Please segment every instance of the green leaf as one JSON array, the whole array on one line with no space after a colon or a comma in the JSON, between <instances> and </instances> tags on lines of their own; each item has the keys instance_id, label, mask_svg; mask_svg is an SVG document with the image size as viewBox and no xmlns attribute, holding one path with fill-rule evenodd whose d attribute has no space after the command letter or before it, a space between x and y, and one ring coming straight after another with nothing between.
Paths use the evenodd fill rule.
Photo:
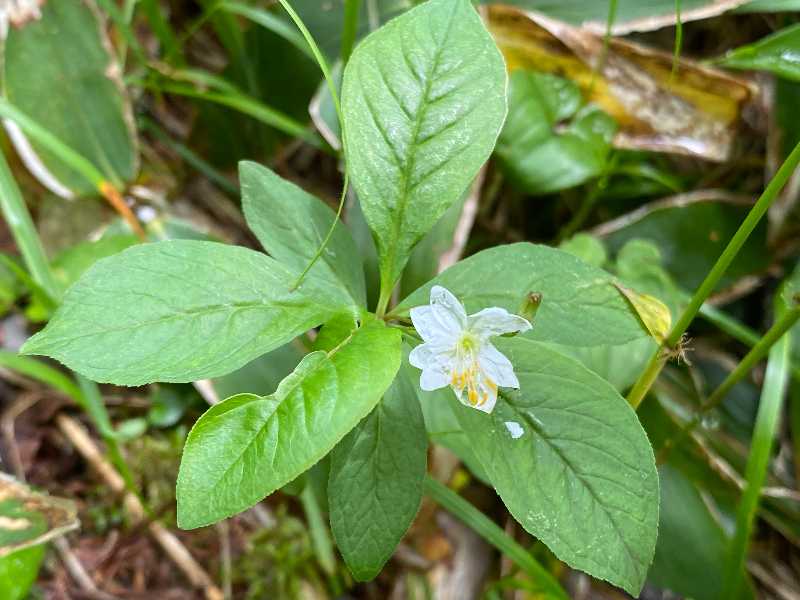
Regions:
<instances>
[{"instance_id":1,"label":"green leaf","mask_svg":"<svg viewBox=\"0 0 800 600\"><path fill-rule=\"evenodd\" d=\"M510 76L509 107L508 118L499 139L495 153L508 176L519 187L532 194L545 194L576 186L600 175L605 167L616 125L613 119L597 108L587 107L581 110L582 98L578 86L572 82L552 75L516 69Z\"/></svg>"},{"instance_id":2,"label":"green leaf","mask_svg":"<svg viewBox=\"0 0 800 600\"><path fill-rule=\"evenodd\" d=\"M664 267L683 289L697 289L743 221L750 207L726 202L704 200L684 205L657 202L642 208L628 218L613 221L603 226L603 237L612 253L618 252L629 241L637 238L648 241L657 246L663 257ZM730 285L744 276L767 269L770 263L767 240L767 226L763 221L756 228L720 282L720 288Z\"/></svg>"},{"instance_id":3,"label":"green leaf","mask_svg":"<svg viewBox=\"0 0 800 600\"><path fill-rule=\"evenodd\" d=\"M528 532L540 539L566 564L621 587L636 597L640 592L653 556L657 534L659 488L653 452L633 410L611 386L576 362L538 343L521 338L497 340L498 348L512 360L520 382L520 391L504 392L491 415L461 407L457 414L477 456L507 508Z\"/></svg>"},{"instance_id":4,"label":"green leaf","mask_svg":"<svg viewBox=\"0 0 800 600\"><path fill-rule=\"evenodd\" d=\"M36 580L45 554L45 544L40 544L16 552L8 556L0 558L0 596L5 600L23 600L29 597L28 592Z\"/></svg>"},{"instance_id":5,"label":"green leaf","mask_svg":"<svg viewBox=\"0 0 800 600\"><path fill-rule=\"evenodd\" d=\"M75 504L71 501L42 494L19 482L7 475L0 473L0 557L46 542L78 527L77 510Z\"/></svg>"},{"instance_id":6,"label":"green leaf","mask_svg":"<svg viewBox=\"0 0 800 600\"><path fill-rule=\"evenodd\" d=\"M10 28L5 44L3 66L3 92L11 103L23 109L27 115L88 160L112 182L118 185L131 181L138 170L137 146L130 105L122 84L120 69L110 51L112 47L105 33L102 19L91 1L81 2L46 2L41 4L41 18L30 20L18 27ZM32 140L33 159L40 162L56 181L56 187L47 185L56 192L58 184L77 195L94 193L94 186L81 175L65 165L58 157ZM19 140L15 140L17 150L21 148Z\"/></svg>"},{"instance_id":7,"label":"green leaf","mask_svg":"<svg viewBox=\"0 0 800 600\"><path fill-rule=\"evenodd\" d=\"M800 82L800 23L781 30L754 43L731 50L721 59L717 63L725 67L736 69L757 70L769 71L781 77Z\"/></svg>"},{"instance_id":8,"label":"green leaf","mask_svg":"<svg viewBox=\"0 0 800 600\"><path fill-rule=\"evenodd\" d=\"M530 294L541 294L541 302L533 318L533 329L524 336L533 339L577 346L588 346L621 344L647 335L626 301L615 288L608 273L584 263L569 253L549 247L527 243L517 243L488 249L461 261L409 296L394 310L395 314L406 314L411 307L428 304L430 288L434 285L444 286L459 298L470 313L489 307L498 306L513 313L524 312Z\"/></svg>"},{"instance_id":9,"label":"green leaf","mask_svg":"<svg viewBox=\"0 0 800 600\"><path fill-rule=\"evenodd\" d=\"M166 241L136 246L98 262L68 291L61 306L45 329L29 339L22 349L22 353L47 355L94 380L122 385L140 385L154 381L187 382L226 374L323 322L335 313L335 306L327 306L308 281L299 290L289 291L295 276L273 259L249 249L210 242L192 241Z\"/></svg>"},{"instance_id":10,"label":"green leaf","mask_svg":"<svg viewBox=\"0 0 800 600\"><path fill-rule=\"evenodd\" d=\"M659 536L653 563L650 569L648 580L662 589L669 589L683 596L700 600L716 600L722 588L724 563L726 558L727 540L721 527L715 520L699 491L687 477L672 467L665 465L659 469L661 496L661 508L659 520Z\"/></svg>"},{"instance_id":11,"label":"green leaf","mask_svg":"<svg viewBox=\"0 0 800 600\"><path fill-rule=\"evenodd\" d=\"M373 579L381 570L412 523L421 502L427 458L427 436L414 384L403 367L381 401L365 419L343 439L332 452L328 494L332 532L347 565L358 582Z\"/></svg>"},{"instance_id":12,"label":"green leaf","mask_svg":"<svg viewBox=\"0 0 800 600\"><path fill-rule=\"evenodd\" d=\"M242 393L253 393L259 395L266 395L275 391L282 380L291 373L305 354L302 344L297 340L269 352L255 359L239 369L221 377L212 379L213 388L219 398L225 398Z\"/></svg>"},{"instance_id":13,"label":"green leaf","mask_svg":"<svg viewBox=\"0 0 800 600\"><path fill-rule=\"evenodd\" d=\"M186 442L177 483L178 525L185 529L207 525L244 510L303 473L326 454L372 410L391 383L400 365L400 330L385 327L382 322L372 320L364 324L331 352L317 351L306 356L291 375L284 379L274 394L267 396L244 394L232 397L211 408L197 421Z\"/></svg>"},{"instance_id":14,"label":"green leaf","mask_svg":"<svg viewBox=\"0 0 800 600\"><path fill-rule=\"evenodd\" d=\"M336 217L335 213L321 201L268 169L256 163L244 161L239 166L243 207L248 224L268 253L293 271L302 272L317 252ZM363 306L366 301L363 266L355 243L344 225L339 221L325 250L308 275L324 285L328 297L335 297L343 305Z\"/></svg>"},{"instance_id":15,"label":"green leaf","mask_svg":"<svg viewBox=\"0 0 800 600\"><path fill-rule=\"evenodd\" d=\"M417 384L416 389L422 409L426 427L430 441L449 449L459 458L476 477L490 486L489 480L473 451L468 438L461 426L456 415L459 409L457 404L450 402L454 392L448 387L431 392L422 391Z\"/></svg>"},{"instance_id":16,"label":"green leaf","mask_svg":"<svg viewBox=\"0 0 800 600\"><path fill-rule=\"evenodd\" d=\"M51 266L55 277L62 284L65 289L74 283L92 265L99 260L118 253L125 249L138 243L138 239L132 235L109 235L94 241L87 241L81 242L60 253L53 261Z\"/></svg>"},{"instance_id":17,"label":"green leaf","mask_svg":"<svg viewBox=\"0 0 800 600\"><path fill-rule=\"evenodd\" d=\"M563 242L559 246L560 249L573 255L592 266L601 267L607 262L608 258L607 252L602 242L592 235L585 233L578 233L569 239Z\"/></svg>"},{"instance_id":18,"label":"green leaf","mask_svg":"<svg viewBox=\"0 0 800 600\"><path fill-rule=\"evenodd\" d=\"M506 113L506 73L503 58L468 0L430 0L395 19L368 37L357 47L345 69L342 96L345 135L344 145L349 171L376 241L380 258L382 291L387 292L397 280L412 248L468 186L492 150Z\"/></svg>"}]
</instances>

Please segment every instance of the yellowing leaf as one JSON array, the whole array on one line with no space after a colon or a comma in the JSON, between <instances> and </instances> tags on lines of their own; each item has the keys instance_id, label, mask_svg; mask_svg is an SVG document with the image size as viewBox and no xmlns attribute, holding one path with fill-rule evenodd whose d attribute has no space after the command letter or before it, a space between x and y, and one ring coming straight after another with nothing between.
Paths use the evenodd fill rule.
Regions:
<instances>
[{"instance_id":1,"label":"yellowing leaf","mask_svg":"<svg viewBox=\"0 0 800 600\"><path fill-rule=\"evenodd\" d=\"M538 13L505 6L491 6L486 13L487 26L504 55L509 70L526 69L555 74L573 81L578 85L585 99L597 105L620 125L613 142L616 147L698 156L713 161L725 161L730 151L743 105L754 95L755 87L748 82L685 60L680 61L678 71L673 75L673 55L614 38L610 39L606 53L604 35L580 29Z\"/></svg>"},{"instance_id":2,"label":"yellowing leaf","mask_svg":"<svg viewBox=\"0 0 800 600\"><path fill-rule=\"evenodd\" d=\"M636 312L645 327L651 335L659 344L663 343L670 331L672 324L672 317L669 309L663 302L651 295L637 292L618 283L614 283L615 287L624 295Z\"/></svg>"}]
</instances>

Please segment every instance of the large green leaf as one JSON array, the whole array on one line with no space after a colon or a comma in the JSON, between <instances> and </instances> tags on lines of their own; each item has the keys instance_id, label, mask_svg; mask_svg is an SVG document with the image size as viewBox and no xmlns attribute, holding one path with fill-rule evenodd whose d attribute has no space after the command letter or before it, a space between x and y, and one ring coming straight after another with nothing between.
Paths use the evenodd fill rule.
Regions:
<instances>
[{"instance_id":1,"label":"large green leaf","mask_svg":"<svg viewBox=\"0 0 800 600\"><path fill-rule=\"evenodd\" d=\"M661 508L659 522L659 537L653 562L647 579L662 589L668 589L684 596L701 600L714 600L719 598L723 580L723 568L726 557L727 539L720 525L715 519L694 484L680 472L669 466L664 465L659 470L661 493Z\"/></svg>"},{"instance_id":2,"label":"large green leaf","mask_svg":"<svg viewBox=\"0 0 800 600\"><path fill-rule=\"evenodd\" d=\"M754 43L734 49L725 55L718 63L723 66L736 69L757 70L769 71L781 77L800 82L800 23L781 30Z\"/></svg>"},{"instance_id":3,"label":"large green leaf","mask_svg":"<svg viewBox=\"0 0 800 600\"><path fill-rule=\"evenodd\" d=\"M468 0L430 0L395 19L363 40L352 56L344 72L342 96L345 129L344 144L348 168L378 246L383 290L389 289L398 278L413 246L436 222L446 209L460 197L492 150L506 114L506 73L503 58Z\"/></svg>"},{"instance_id":4,"label":"large green leaf","mask_svg":"<svg viewBox=\"0 0 800 600\"><path fill-rule=\"evenodd\" d=\"M498 306L515 313L528 314L529 294L541 294L541 303L532 318L533 328L526 336L532 339L577 346L615 345L644 337L646 333L626 301L612 283L612 277L602 270L584 263L569 253L549 247L525 243L518 243L485 250L458 263L406 298L394 311L398 314L406 314L411 307L428 304L430 288L434 285L444 286L460 299L470 313L489 307Z\"/></svg>"},{"instance_id":5,"label":"large green leaf","mask_svg":"<svg viewBox=\"0 0 800 600\"><path fill-rule=\"evenodd\" d=\"M511 73L509 95L509 114L496 148L495 153L504 169L514 183L529 193L542 194L573 187L601 174L605 167L616 125L613 119L596 107L580 108L583 103L579 87L571 81L548 74L522 70Z\"/></svg>"},{"instance_id":6,"label":"large green leaf","mask_svg":"<svg viewBox=\"0 0 800 600\"><path fill-rule=\"evenodd\" d=\"M372 410L392 381L400 365L400 332L373 320L364 324L330 352L316 351L306 356L291 375L283 380L275 393L269 396L243 394L232 397L211 408L197 421L186 442L177 483L178 523L181 528L194 528L209 524L248 508L278 488L290 482L327 454L354 426Z\"/></svg>"},{"instance_id":7,"label":"large green leaf","mask_svg":"<svg viewBox=\"0 0 800 600\"><path fill-rule=\"evenodd\" d=\"M249 225L267 252L292 270L302 273L320 247L336 217L335 213L321 201L267 168L252 162L245 162L239 164L243 209ZM356 245L345 226L339 221L327 246L307 276L316 279L327 292L327 296L339 299L339 303L362 307L366 301L363 267Z\"/></svg>"},{"instance_id":8,"label":"large green leaf","mask_svg":"<svg viewBox=\"0 0 800 600\"><path fill-rule=\"evenodd\" d=\"M378 574L413 521L421 502L423 481L426 472L427 436L415 388L404 366L379 404L367 417L352 430L332 452L328 494L331 527L339 549L355 578L360 581L370 580Z\"/></svg>"},{"instance_id":9,"label":"large green leaf","mask_svg":"<svg viewBox=\"0 0 800 600\"><path fill-rule=\"evenodd\" d=\"M91 0L41 3L41 19L32 19L21 26L11 28L5 43L3 66L3 92L8 99L50 132L93 163L109 180L119 185L132 180L138 170L138 157L130 107L121 80L119 67L111 52L111 45L105 34L103 21ZM66 189L78 195L95 192L92 184L34 141L30 141L34 154L26 162L39 159L46 170Z\"/></svg>"},{"instance_id":10,"label":"large green leaf","mask_svg":"<svg viewBox=\"0 0 800 600\"><path fill-rule=\"evenodd\" d=\"M262 354L282 345L303 332L323 322L337 310L307 282L298 290L290 290L296 275L266 255L248 249L210 242L190 241L166 241L136 246L96 263L68 291L61 306L45 329L31 338L22 348L23 353L48 355L96 381L128 385L139 385L155 381L184 382L223 375L240 367Z\"/></svg>"},{"instance_id":11,"label":"large green leaf","mask_svg":"<svg viewBox=\"0 0 800 600\"><path fill-rule=\"evenodd\" d=\"M479 460L508 509L527 531L547 544L557 557L574 567L619 586L635 596L640 592L653 556L657 533L659 488L653 452L633 410L610 385L574 361L538 343L521 338L498 340L498 348L511 358L520 382L520 391L503 393L491 415L462 407L456 413Z\"/></svg>"},{"instance_id":12,"label":"large green leaf","mask_svg":"<svg viewBox=\"0 0 800 600\"><path fill-rule=\"evenodd\" d=\"M657 202L600 227L611 251L616 252L630 240L637 238L654 242L661 252L665 268L679 285L685 289L692 290L699 286L747 215L751 206L714 201L701 201L687 204ZM747 241L720 283L720 287L729 285L741 277L765 270L769 266L770 258L767 248L767 226L762 221Z\"/></svg>"}]
</instances>

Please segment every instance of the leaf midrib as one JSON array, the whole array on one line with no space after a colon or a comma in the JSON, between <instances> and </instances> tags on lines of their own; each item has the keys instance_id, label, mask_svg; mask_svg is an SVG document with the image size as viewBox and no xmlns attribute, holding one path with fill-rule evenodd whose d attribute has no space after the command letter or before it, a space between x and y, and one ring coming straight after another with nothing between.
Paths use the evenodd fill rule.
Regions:
<instances>
[{"instance_id":1,"label":"leaf midrib","mask_svg":"<svg viewBox=\"0 0 800 600\"><path fill-rule=\"evenodd\" d=\"M409 152L407 160L404 167L401 171L401 188L397 206L397 217L394 221L393 232L387 252L387 263L390 269L390 277L393 277L392 273L395 265L400 234L405 221L404 217L406 209L413 186L409 186L409 179L415 165L416 153L418 149L418 141L421 128L424 121L429 103L429 97L437 69L454 21L456 9L450 13L446 29L434 54L431 67L425 77L424 87L421 100L413 126Z\"/></svg>"}]
</instances>

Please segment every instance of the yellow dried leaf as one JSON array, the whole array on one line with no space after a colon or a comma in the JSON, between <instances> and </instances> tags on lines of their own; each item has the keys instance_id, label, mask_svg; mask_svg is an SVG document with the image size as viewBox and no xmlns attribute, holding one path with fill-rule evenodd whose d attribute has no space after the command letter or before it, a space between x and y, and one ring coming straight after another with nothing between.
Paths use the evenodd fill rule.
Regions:
<instances>
[{"instance_id":1,"label":"yellow dried leaf","mask_svg":"<svg viewBox=\"0 0 800 600\"><path fill-rule=\"evenodd\" d=\"M572 80L580 87L585 98L600 107L617 121L619 128L613 143L616 147L683 154L722 162L728 158L743 106L757 91L753 83L732 77L721 71L704 67L684 59L673 74L673 55L615 38L610 39L606 50L604 36L585 29L581 29L532 11L524 11L506 6L491 6L485 13L488 27L505 57L509 70L521 68L550 73Z\"/></svg>"},{"instance_id":2,"label":"yellow dried leaf","mask_svg":"<svg viewBox=\"0 0 800 600\"><path fill-rule=\"evenodd\" d=\"M618 283L615 283L615 287L623 294L636 312L639 318L649 333L659 344L663 343L671 330L672 322L672 317L669 308L657 298L653 296L637 292Z\"/></svg>"}]
</instances>

